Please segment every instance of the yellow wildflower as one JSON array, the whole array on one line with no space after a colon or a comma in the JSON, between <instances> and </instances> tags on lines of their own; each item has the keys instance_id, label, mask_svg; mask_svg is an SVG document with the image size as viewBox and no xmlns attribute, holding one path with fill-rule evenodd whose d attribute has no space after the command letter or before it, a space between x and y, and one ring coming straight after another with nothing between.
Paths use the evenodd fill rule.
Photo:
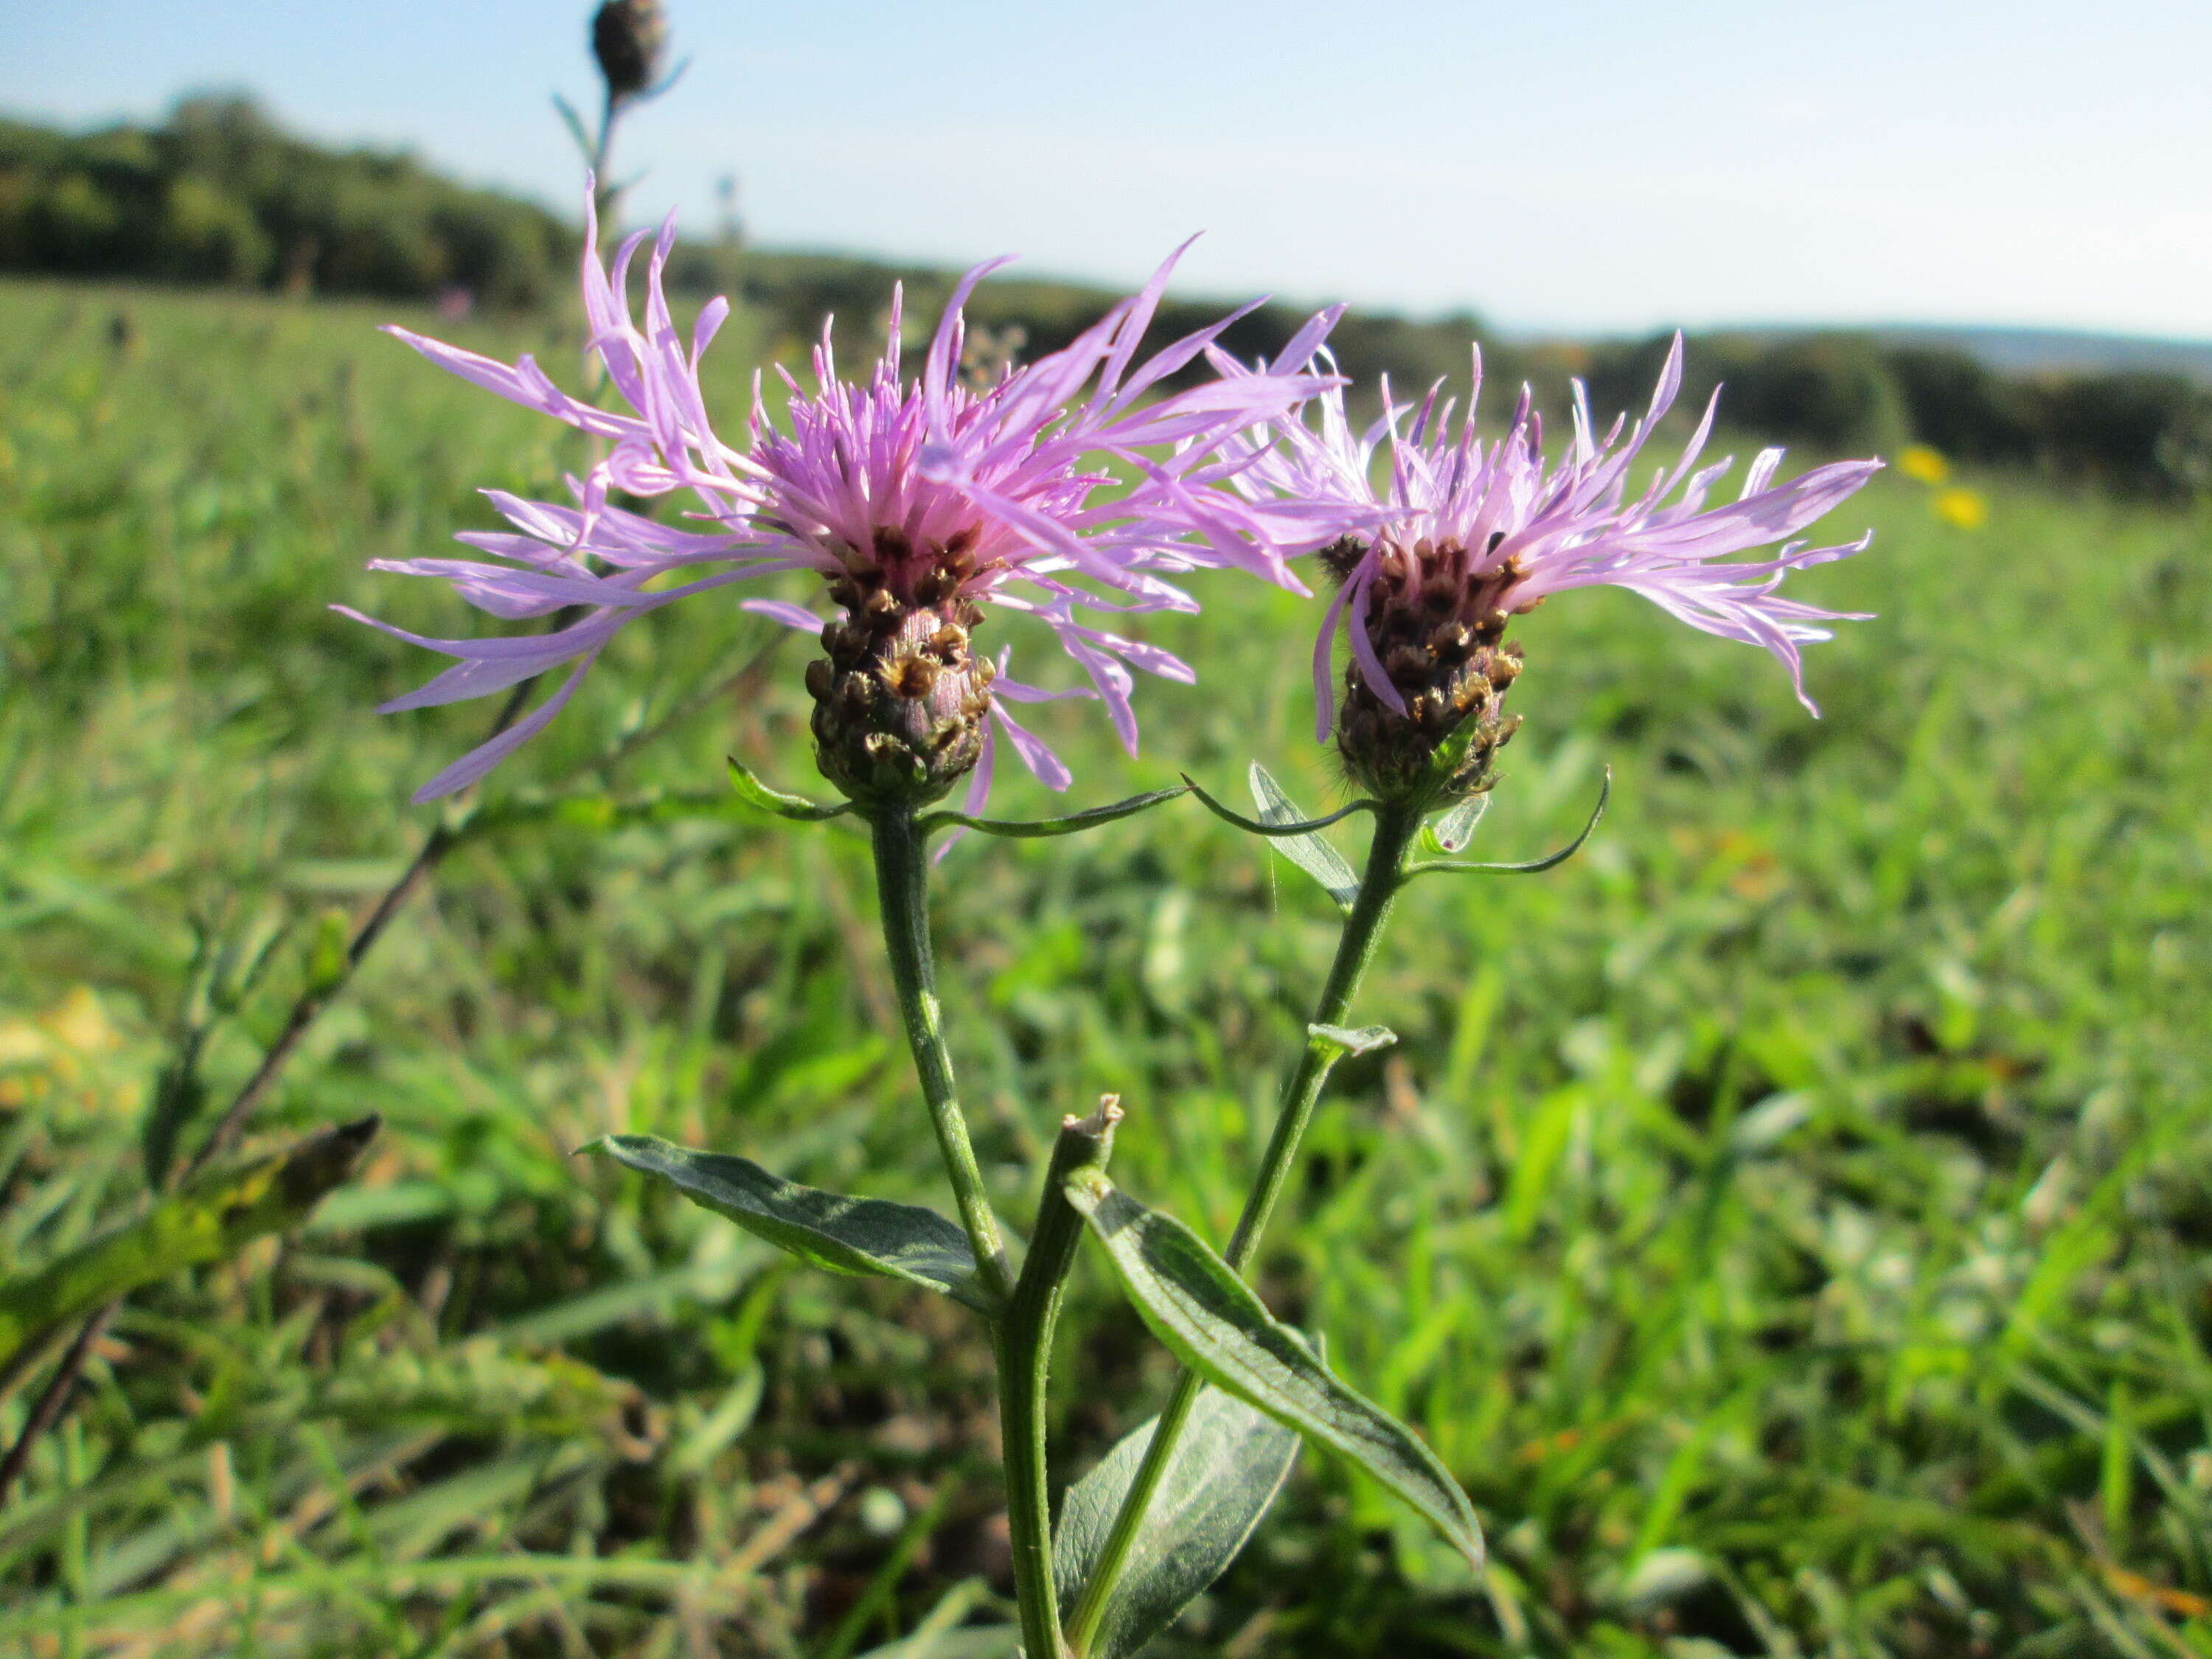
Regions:
<instances>
[{"instance_id":1,"label":"yellow wildflower","mask_svg":"<svg viewBox=\"0 0 2212 1659\"><path fill-rule=\"evenodd\" d=\"M1937 516L1948 524L1963 530L1978 530L1986 523L1989 512L1987 499L1979 492L1964 488L1955 487L1940 490L1934 498L1933 507Z\"/></svg>"},{"instance_id":2,"label":"yellow wildflower","mask_svg":"<svg viewBox=\"0 0 2212 1659\"><path fill-rule=\"evenodd\" d=\"M1931 446L1917 443L1905 446L1897 456L1897 466L1904 475L1918 482L1932 486L1943 484L1950 476L1949 465L1944 456Z\"/></svg>"}]
</instances>

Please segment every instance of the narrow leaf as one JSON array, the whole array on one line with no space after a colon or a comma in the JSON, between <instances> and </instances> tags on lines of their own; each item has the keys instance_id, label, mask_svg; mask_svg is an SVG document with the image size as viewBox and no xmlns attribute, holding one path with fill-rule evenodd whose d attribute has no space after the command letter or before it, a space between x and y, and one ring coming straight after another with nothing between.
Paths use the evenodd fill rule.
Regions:
<instances>
[{"instance_id":1,"label":"narrow leaf","mask_svg":"<svg viewBox=\"0 0 2212 1659\"><path fill-rule=\"evenodd\" d=\"M581 118L573 106L562 95L555 94L552 101L577 147L586 166L592 165L596 149L587 134Z\"/></svg>"},{"instance_id":2,"label":"narrow leaf","mask_svg":"<svg viewBox=\"0 0 2212 1659\"><path fill-rule=\"evenodd\" d=\"M1275 848L1317 882L1343 910L1349 912L1358 896L1359 879L1348 862L1316 832L1278 839ZM1249 780L1262 823L1271 826L1295 825L1304 815L1256 760L1250 764Z\"/></svg>"},{"instance_id":3,"label":"narrow leaf","mask_svg":"<svg viewBox=\"0 0 2212 1659\"><path fill-rule=\"evenodd\" d=\"M1118 1581L1103 1609L1090 1652L1091 1659L1119 1659L1136 1653L1231 1565L1279 1493L1297 1459L1298 1435L1233 1395L1209 1387L1199 1394ZM1066 1495L1054 1542L1054 1574L1065 1617L1091 1577L1158 1425L1154 1418L1126 1437Z\"/></svg>"},{"instance_id":4,"label":"narrow leaf","mask_svg":"<svg viewBox=\"0 0 2212 1659\"><path fill-rule=\"evenodd\" d=\"M1486 790L1460 801L1427 828L1427 836L1436 850L1450 855L1462 851L1471 841L1475 829L1490 805L1491 793Z\"/></svg>"},{"instance_id":5,"label":"narrow leaf","mask_svg":"<svg viewBox=\"0 0 2212 1659\"><path fill-rule=\"evenodd\" d=\"M1319 819L1279 823L1257 821L1235 811L1184 775L1187 786L1215 816L1249 833L1273 839L1298 836L1332 825L1355 812L1377 811L1380 803L1364 798Z\"/></svg>"},{"instance_id":6,"label":"narrow leaf","mask_svg":"<svg viewBox=\"0 0 2212 1659\"><path fill-rule=\"evenodd\" d=\"M1186 1364L1209 1381L1353 1462L1426 1517L1479 1571L1484 1557L1480 1526L1468 1501L1434 1454L1408 1429L1336 1378L1296 1331L1273 1319L1248 1285L1197 1237L1175 1219L1132 1200L1094 1170L1071 1178L1066 1191L1106 1249L1126 1292L1150 1328Z\"/></svg>"},{"instance_id":7,"label":"narrow leaf","mask_svg":"<svg viewBox=\"0 0 2212 1659\"><path fill-rule=\"evenodd\" d=\"M726 763L732 787L745 802L764 811L793 821L818 822L836 817L854 810L848 800L829 806L768 786L732 757Z\"/></svg>"},{"instance_id":8,"label":"narrow leaf","mask_svg":"<svg viewBox=\"0 0 2212 1659\"><path fill-rule=\"evenodd\" d=\"M0 1369L23 1347L66 1322L186 1267L228 1260L255 1238L297 1225L328 1191L349 1179L380 1122L374 1115L316 1134L289 1151L204 1174L132 1221L32 1273L0 1284Z\"/></svg>"},{"instance_id":9,"label":"narrow leaf","mask_svg":"<svg viewBox=\"0 0 2212 1659\"><path fill-rule=\"evenodd\" d=\"M1018 821L983 818L950 810L927 813L919 821L918 829L925 836L942 828L959 826L992 836L1011 838L1042 838L1073 834L1123 818L1188 793L1188 787L1177 787L1152 792L1063 817L1033 821Z\"/></svg>"},{"instance_id":10,"label":"narrow leaf","mask_svg":"<svg viewBox=\"0 0 2212 1659\"><path fill-rule=\"evenodd\" d=\"M1413 862L1406 868L1407 877L1433 872L1447 872L1480 873L1535 873L1553 868L1566 860L1580 849L1601 818L1609 799L1611 775L1609 767L1604 773L1600 796L1584 827L1571 842L1552 854L1536 860L1516 863L1485 863L1436 860Z\"/></svg>"},{"instance_id":11,"label":"narrow leaf","mask_svg":"<svg viewBox=\"0 0 2212 1659\"><path fill-rule=\"evenodd\" d=\"M1350 1028L1310 1024L1308 1028L1310 1044L1322 1050L1331 1061L1343 1057L1360 1055L1397 1042L1394 1031L1383 1026Z\"/></svg>"},{"instance_id":12,"label":"narrow leaf","mask_svg":"<svg viewBox=\"0 0 2212 1659\"><path fill-rule=\"evenodd\" d=\"M975 1279L973 1251L966 1236L954 1222L927 1207L836 1194L785 1180L744 1158L695 1151L647 1135L615 1134L591 1142L579 1152L604 1152L633 1170L667 1181L687 1197L813 1266L843 1275L886 1277L940 1291L983 1312L995 1312L995 1304Z\"/></svg>"}]
</instances>

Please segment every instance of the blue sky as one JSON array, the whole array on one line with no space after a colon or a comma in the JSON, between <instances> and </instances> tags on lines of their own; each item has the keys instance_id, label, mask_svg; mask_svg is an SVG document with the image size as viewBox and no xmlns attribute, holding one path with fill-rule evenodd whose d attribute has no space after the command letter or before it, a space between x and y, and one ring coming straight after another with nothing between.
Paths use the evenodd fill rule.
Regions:
<instances>
[{"instance_id":1,"label":"blue sky","mask_svg":"<svg viewBox=\"0 0 2212 1659\"><path fill-rule=\"evenodd\" d=\"M1431 0L1393 5L1245 0L825 0L775 7L668 0L688 76L626 132L622 162L647 169L633 206L713 227L717 177L736 171L745 221L757 240L958 263L1012 250L1032 271L1132 280L1191 230L1209 233L1183 266L1186 291L1348 300L1428 313L1468 307L1510 328L1565 331L1765 320L2004 322L2212 337L2212 6L2160 1L2105 9L2024 0L1863 0L1843 5ZM547 96L591 93L582 4L536 0L330 0L313 7L264 0L0 0L0 111L76 123L155 113L185 88L250 87L288 123L325 137L409 145L459 173L567 204L576 171Z\"/></svg>"}]
</instances>

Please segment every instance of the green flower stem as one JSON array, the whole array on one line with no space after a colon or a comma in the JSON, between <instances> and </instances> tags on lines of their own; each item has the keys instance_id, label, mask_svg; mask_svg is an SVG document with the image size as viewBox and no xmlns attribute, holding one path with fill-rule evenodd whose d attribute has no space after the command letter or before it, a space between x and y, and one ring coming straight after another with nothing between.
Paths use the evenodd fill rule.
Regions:
<instances>
[{"instance_id":1,"label":"green flower stem","mask_svg":"<svg viewBox=\"0 0 2212 1659\"><path fill-rule=\"evenodd\" d=\"M1103 1170L1120 1112L1110 1096L1090 1119L1066 1118L1052 1154L1045 1190L1019 1279L1000 1328L998 1352L1001 1423L1018 1601L1025 1653L1061 1659L1066 1651L1060 1635L1052 1559L1044 1403L1053 1333L1066 1280L1085 1233L1085 1221L1066 1197L1065 1183L1084 1168Z\"/></svg>"},{"instance_id":2,"label":"green flower stem","mask_svg":"<svg viewBox=\"0 0 2212 1659\"><path fill-rule=\"evenodd\" d=\"M1082 1226L1060 1191L1063 1142L1054 1152L1054 1175L1020 1280L1014 1281L957 1096L950 1056L943 1037L928 926L925 840L910 812L884 810L870 817L883 927L904 1028L982 1285L1003 1310L992 1322L1017 1602L1025 1652L1034 1659L1064 1659L1052 1569L1043 1395L1052 1324ZM1101 1162L1109 1123L1102 1129L1093 1150Z\"/></svg>"},{"instance_id":3,"label":"green flower stem","mask_svg":"<svg viewBox=\"0 0 2212 1659\"><path fill-rule=\"evenodd\" d=\"M974 1249L979 1279L987 1291L1001 1301L1012 1293L1013 1277L957 1097L951 1063L942 1032L927 915L927 874L924 844L910 813L886 809L870 817L884 935L904 1029L954 1194L959 1217Z\"/></svg>"},{"instance_id":4,"label":"green flower stem","mask_svg":"<svg viewBox=\"0 0 2212 1659\"><path fill-rule=\"evenodd\" d=\"M1424 822L1421 810L1400 804L1383 804L1376 812L1373 835L1358 896L1346 920L1334 960L1310 1023L1319 1025L1341 1024L1405 881L1404 866ZM1066 1630L1069 1649L1077 1656L1085 1655L1202 1384L1197 1374L1186 1370L1180 1375L1092 1575L1070 1614ZM1273 1132L1224 1257L1240 1274L1249 1264L1292 1170L1297 1149L1334 1056L1320 1045L1308 1042L1284 1093Z\"/></svg>"}]
</instances>

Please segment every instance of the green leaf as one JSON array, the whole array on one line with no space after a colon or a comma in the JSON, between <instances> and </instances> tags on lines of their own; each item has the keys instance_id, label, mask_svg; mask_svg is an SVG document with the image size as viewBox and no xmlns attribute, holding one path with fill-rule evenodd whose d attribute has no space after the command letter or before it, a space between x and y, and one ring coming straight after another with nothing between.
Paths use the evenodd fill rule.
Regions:
<instances>
[{"instance_id":1,"label":"green leaf","mask_svg":"<svg viewBox=\"0 0 2212 1659\"><path fill-rule=\"evenodd\" d=\"M1182 1224L1132 1200L1094 1170L1070 1178L1067 1196L1105 1247L1125 1291L1149 1328L1188 1365L1214 1383L1318 1443L1344 1455L1429 1519L1479 1571L1484 1559L1480 1526L1468 1501L1435 1455L1408 1429L1336 1378L1296 1331L1275 1320L1235 1272Z\"/></svg>"},{"instance_id":2,"label":"green leaf","mask_svg":"<svg viewBox=\"0 0 2212 1659\"><path fill-rule=\"evenodd\" d=\"M1316 833L1307 832L1279 839L1276 849L1317 882L1347 914L1357 899L1360 880L1347 861ZM1256 760L1250 764L1249 780L1262 823L1271 827L1290 826L1302 822L1304 814Z\"/></svg>"},{"instance_id":3,"label":"green leaf","mask_svg":"<svg viewBox=\"0 0 2212 1659\"><path fill-rule=\"evenodd\" d=\"M1183 779L1194 794L1218 817L1246 832L1273 839L1299 836L1328 827L1356 812L1378 811L1381 803L1364 798L1321 818L1288 823L1269 823L1253 820L1231 809L1186 775Z\"/></svg>"},{"instance_id":4,"label":"green leaf","mask_svg":"<svg viewBox=\"0 0 2212 1659\"><path fill-rule=\"evenodd\" d=\"M1308 1025L1310 1045L1321 1049L1332 1064L1339 1058L1360 1055L1397 1042L1395 1033L1383 1026L1351 1028L1319 1024Z\"/></svg>"},{"instance_id":5,"label":"green leaf","mask_svg":"<svg viewBox=\"0 0 2212 1659\"><path fill-rule=\"evenodd\" d=\"M1297 1459L1298 1435L1233 1395L1209 1387L1200 1393L1096 1630L1089 1659L1120 1659L1136 1653L1225 1571L1245 1545L1279 1492ZM1054 1574L1065 1617L1091 1577L1158 1425L1156 1418L1127 1435L1066 1495L1054 1542Z\"/></svg>"},{"instance_id":6,"label":"green leaf","mask_svg":"<svg viewBox=\"0 0 2212 1659\"><path fill-rule=\"evenodd\" d=\"M1459 802L1425 829L1428 841L1436 851L1454 855L1465 848L1489 805L1492 796L1486 789Z\"/></svg>"},{"instance_id":7,"label":"green leaf","mask_svg":"<svg viewBox=\"0 0 2212 1659\"><path fill-rule=\"evenodd\" d=\"M551 100L578 148L586 167L592 166L597 150L586 131L583 121L573 106L562 95L556 94Z\"/></svg>"},{"instance_id":8,"label":"green leaf","mask_svg":"<svg viewBox=\"0 0 2212 1659\"><path fill-rule=\"evenodd\" d=\"M727 758L727 769L732 787L744 800L760 810L793 821L820 822L838 817L854 810L848 800L829 805L772 788L761 781L733 757Z\"/></svg>"},{"instance_id":9,"label":"green leaf","mask_svg":"<svg viewBox=\"0 0 2212 1659\"><path fill-rule=\"evenodd\" d=\"M985 1313L996 1312L996 1304L975 1279L974 1255L967 1237L954 1222L927 1207L836 1194L785 1180L743 1158L690 1150L652 1136L616 1133L590 1143L579 1152L605 1152L631 1169L666 1180L689 1198L815 1267L845 1275L886 1277L940 1291Z\"/></svg>"},{"instance_id":10,"label":"green leaf","mask_svg":"<svg viewBox=\"0 0 2212 1659\"><path fill-rule=\"evenodd\" d=\"M318 1133L289 1151L204 1174L121 1227L31 1273L0 1284L0 1367L61 1324L188 1267L228 1261L255 1238L297 1225L325 1193L349 1178L380 1122L372 1116Z\"/></svg>"},{"instance_id":11,"label":"green leaf","mask_svg":"<svg viewBox=\"0 0 2212 1659\"><path fill-rule=\"evenodd\" d=\"M1437 860L1413 862L1405 871L1407 877L1434 872L1482 873L1535 873L1553 868L1572 856L1585 842L1603 816L1609 797L1611 775L1609 766L1605 771L1599 798L1583 828L1570 843L1552 854L1530 861L1514 863L1483 863Z\"/></svg>"},{"instance_id":12,"label":"green leaf","mask_svg":"<svg viewBox=\"0 0 2212 1659\"><path fill-rule=\"evenodd\" d=\"M926 836L945 827L959 826L988 835L1010 838L1042 838L1076 833L1130 816L1188 793L1188 786L1159 790L1060 817L1028 821L1013 821L976 817L950 810L932 812L921 818L916 828Z\"/></svg>"}]
</instances>

